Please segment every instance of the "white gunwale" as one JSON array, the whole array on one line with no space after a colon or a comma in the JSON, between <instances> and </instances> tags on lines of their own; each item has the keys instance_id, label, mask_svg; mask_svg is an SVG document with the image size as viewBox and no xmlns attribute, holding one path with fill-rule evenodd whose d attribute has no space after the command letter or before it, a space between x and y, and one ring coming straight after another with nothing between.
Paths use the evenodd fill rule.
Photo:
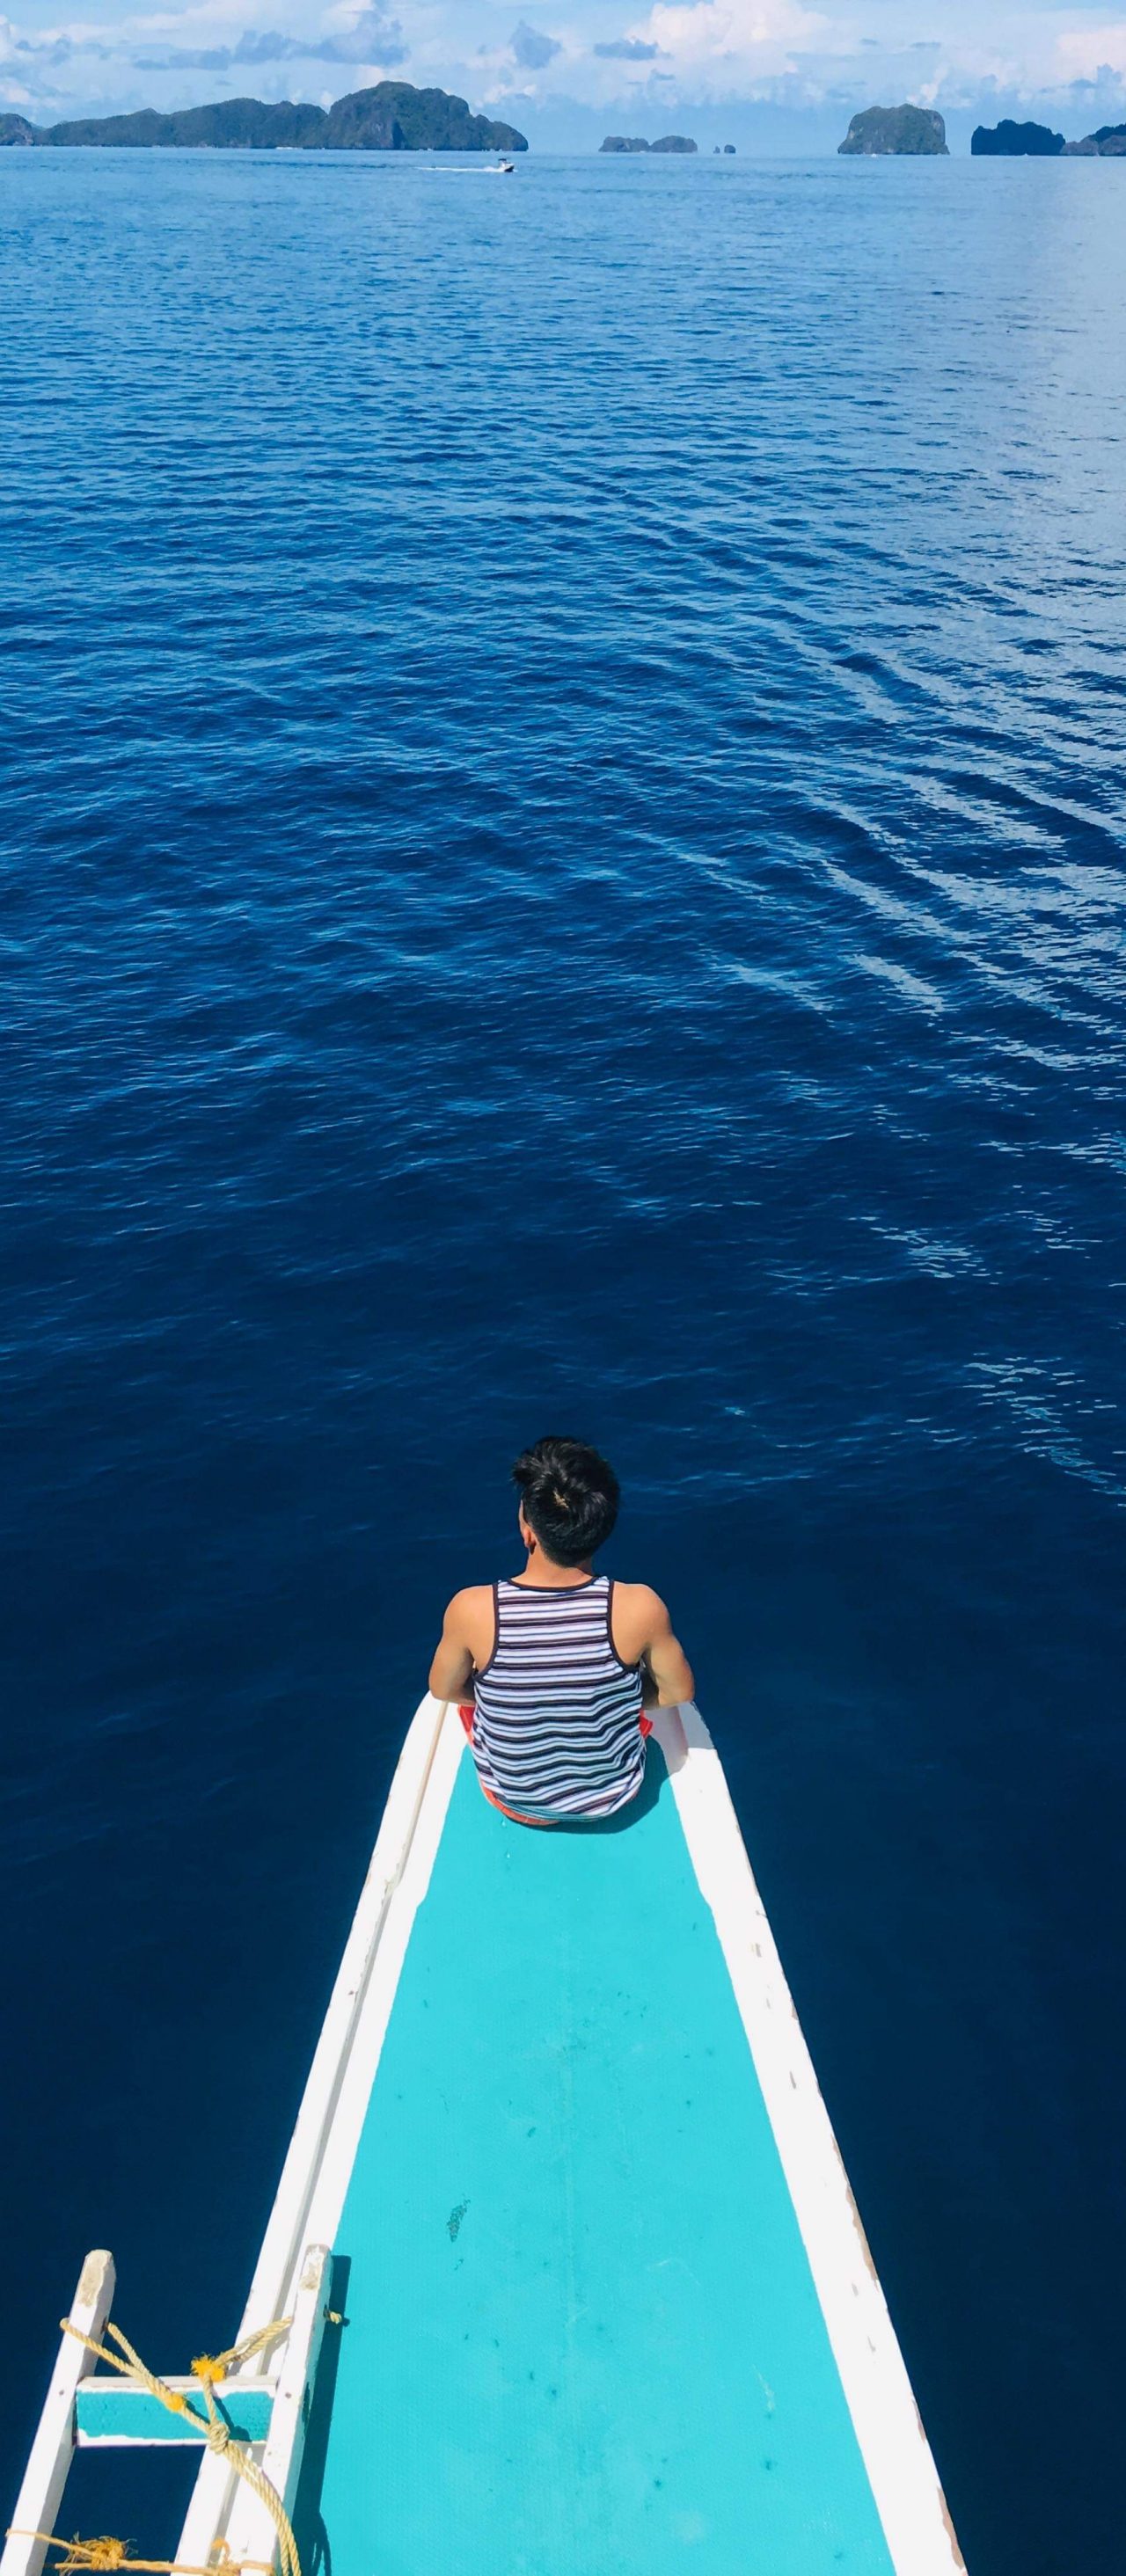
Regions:
<instances>
[{"instance_id":1,"label":"white gunwale","mask_svg":"<svg viewBox=\"0 0 1126 2576\"><path fill-rule=\"evenodd\" d=\"M655 1731L664 1751L684 1836L702 1892L712 1911L849 2410L897 2576L964 2576L965 2564L855 2201L759 1892L720 1760L707 1727L692 1704L658 1714Z\"/></svg>"}]
</instances>

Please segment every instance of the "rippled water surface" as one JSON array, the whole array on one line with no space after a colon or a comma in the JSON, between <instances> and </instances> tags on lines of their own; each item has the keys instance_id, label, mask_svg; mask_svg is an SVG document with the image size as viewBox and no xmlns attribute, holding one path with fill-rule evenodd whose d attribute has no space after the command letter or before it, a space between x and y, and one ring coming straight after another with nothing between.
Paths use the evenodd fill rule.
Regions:
<instances>
[{"instance_id":1,"label":"rippled water surface","mask_svg":"<svg viewBox=\"0 0 1126 2576\"><path fill-rule=\"evenodd\" d=\"M0 156L5 974L12 1030L0 1141L6 1200L6 2170L5 2498L13 2488L61 2311L87 2244L114 2245L124 2324L167 2367L232 2331L360 1873L446 1590L511 1566L507 1459L545 1426L603 1441L629 1490L614 1563L667 1586L697 1669L974 2576L1112 2576L1120 2547L1121 1745L1123 854L1126 181L1116 164L522 164L507 185L415 160L9 152Z\"/></svg>"}]
</instances>

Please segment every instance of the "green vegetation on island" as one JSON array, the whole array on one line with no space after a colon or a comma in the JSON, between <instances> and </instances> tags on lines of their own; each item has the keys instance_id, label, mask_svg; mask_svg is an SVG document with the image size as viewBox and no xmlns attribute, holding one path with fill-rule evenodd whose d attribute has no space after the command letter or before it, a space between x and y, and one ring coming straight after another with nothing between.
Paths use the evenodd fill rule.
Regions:
<instances>
[{"instance_id":1,"label":"green vegetation on island","mask_svg":"<svg viewBox=\"0 0 1126 2576\"><path fill-rule=\"evenodd\" d=\"M670 134L650 143L646 138L608 135L599 147L602 153L634 154L695 154L698 148L694 139L685 136Z\"/></svg>"},{"instance_id":2,"label":"green vegetation on island","mask_svg":"<svg viewBox=\"0 0 1126 2576\"><path fill-rule=\"evenodd\" d=\"M316 105L236 99L164 114L150 109L123 115L73 120L38 130L14 115L0 119L0 142L41 146L121 146L141 148L320 149L436 151L526 151L528 140L511 125L472 113L464 100L439 89L419 89L403 82L387 81L338 99L328 111Z\"/></svg>"},{"instance_id":3,"label":"green vegetation on island","mask_svg":"<svg viewBox=\"0 0 1126 2576\"><path fill-rule=\"evenodd\" d=\"M904 103L895 108L871 107L852 116L845 140L837 147L839 155L948 155L944 121L939 112Z\"/></svg>"}]
</instances>

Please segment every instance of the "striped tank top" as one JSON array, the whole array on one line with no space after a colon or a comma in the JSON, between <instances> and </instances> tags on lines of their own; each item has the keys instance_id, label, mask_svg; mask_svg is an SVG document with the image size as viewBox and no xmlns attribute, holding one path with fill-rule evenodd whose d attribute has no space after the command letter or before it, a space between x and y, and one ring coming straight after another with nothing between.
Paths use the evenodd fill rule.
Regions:
<instances>
[{"instance_id":1,"label":"striped tank top","mask_svg":"<svg viewBox=\"0 0 1126 2576\"><path fill-rule=\"evenodd\" d=\"M602 1575L574 1588L537 1588L504 1580L494 1587L496 1618L494 1650L476 1682L471 1746L481 1784L492 1797L521 1816L594 1817L611 1815L637 1794L645 1768L640 1667L624 1665L613 1647L611 1631L613 1580Z\"/></svg>"}]
</instances>

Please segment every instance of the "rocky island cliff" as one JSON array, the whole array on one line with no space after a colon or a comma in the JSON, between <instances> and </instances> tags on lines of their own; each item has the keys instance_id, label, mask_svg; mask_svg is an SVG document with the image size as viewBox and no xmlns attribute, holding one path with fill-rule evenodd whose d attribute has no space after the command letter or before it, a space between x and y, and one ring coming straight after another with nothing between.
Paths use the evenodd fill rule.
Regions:
<instances>
[{"instance_id":1,"label":"rocky island cliff","mask_svg":"<svg viewBox=\"0 0 1126 2576\"><path fill-rule=\"evenodd\" d=\"M338 99L328 111L316 105L236 99L164 114L149 110L101 118L84 118L37 129L15 114L0 118L0 145L264 149L293 148L401 151L526 151L527 139L513 126L471 112L465 100L438 89L418 89L407 83L387 81Z\"/></svg>"},{"instance_id":2,"label":"rocky island cliff","mask_svg":"<svg viewBox=\"0 0 1126 2576\"><path fill-rule=\"evenodd\" d=\"M1104 126L1080 140L1065 141L1063 134L1032 121L1019 122L1003 118L995 128L976 127L971 138L971 154L976 157L1126 157L1126 125Z\"/></svg>"},{"instance_id":3,"label":"rocky island cliff","mask_svg":"<svg viewBox=\"0 0 1126 2576\"><path fill-rule=\"evenodd\" d=\"M1126 158L1126 125L1120 124L1115 126L1104 126L1082 139L1068 142L1064 146L1064 151L1067 156Z\"/></svg>"},{"instance_id":4,"label":"rocky island cliff","mask_svg":"<svg viewBox=\"0 0 1126 2576\"><path fill-rule=\"evenodd\" d=\"M838 147L839 155L948 155L944 121L938 111L923 109L907 103L894 108L872 107L853 115L846 137Z\"/></svg>"},{"instance_id":5,"label":"rocky island cliff","mask_svg":"<svg viewBox=\"0 0 1126 2576\"><path fill-rule=\"evenodd\" d=\"M845 140L838 146L838 154L880 156L895 154L948 154L942 115L906 104L894 109L873 107L853 115ZM976 127L970 146L973 157L1126 157L1126 125L1101 127L1081 141L1065 142L1064 135L1035 122L1002 119L995 128ZM614 148L641 148L618 143Z\"/></svg>"},{"instance_id":6,"label":"rocky island cliff","mask_svg":"<svg viewBox=\"0 0 1126 2576\"><path fill-rule=\"evenodd\" d=\"M602 153L631 154L695 154L698 148L694 139L681 135L671 134L662 137L651 143L646 138L611 135L606 137L599 148Z\"/></svg>"},{"instance_id":7,"label":"rocky island cliff","mask_svg":"<svg viewBox=\"0 0 1126 2576\"><path fill-rule=\"evenodd\" d=\"M971 140L971 155L977 157L1056 157L1066 149L1064 135L1033 121L1019 122L1003 118L995 128L975 127Z\"/></svg>"}]
</instances>

